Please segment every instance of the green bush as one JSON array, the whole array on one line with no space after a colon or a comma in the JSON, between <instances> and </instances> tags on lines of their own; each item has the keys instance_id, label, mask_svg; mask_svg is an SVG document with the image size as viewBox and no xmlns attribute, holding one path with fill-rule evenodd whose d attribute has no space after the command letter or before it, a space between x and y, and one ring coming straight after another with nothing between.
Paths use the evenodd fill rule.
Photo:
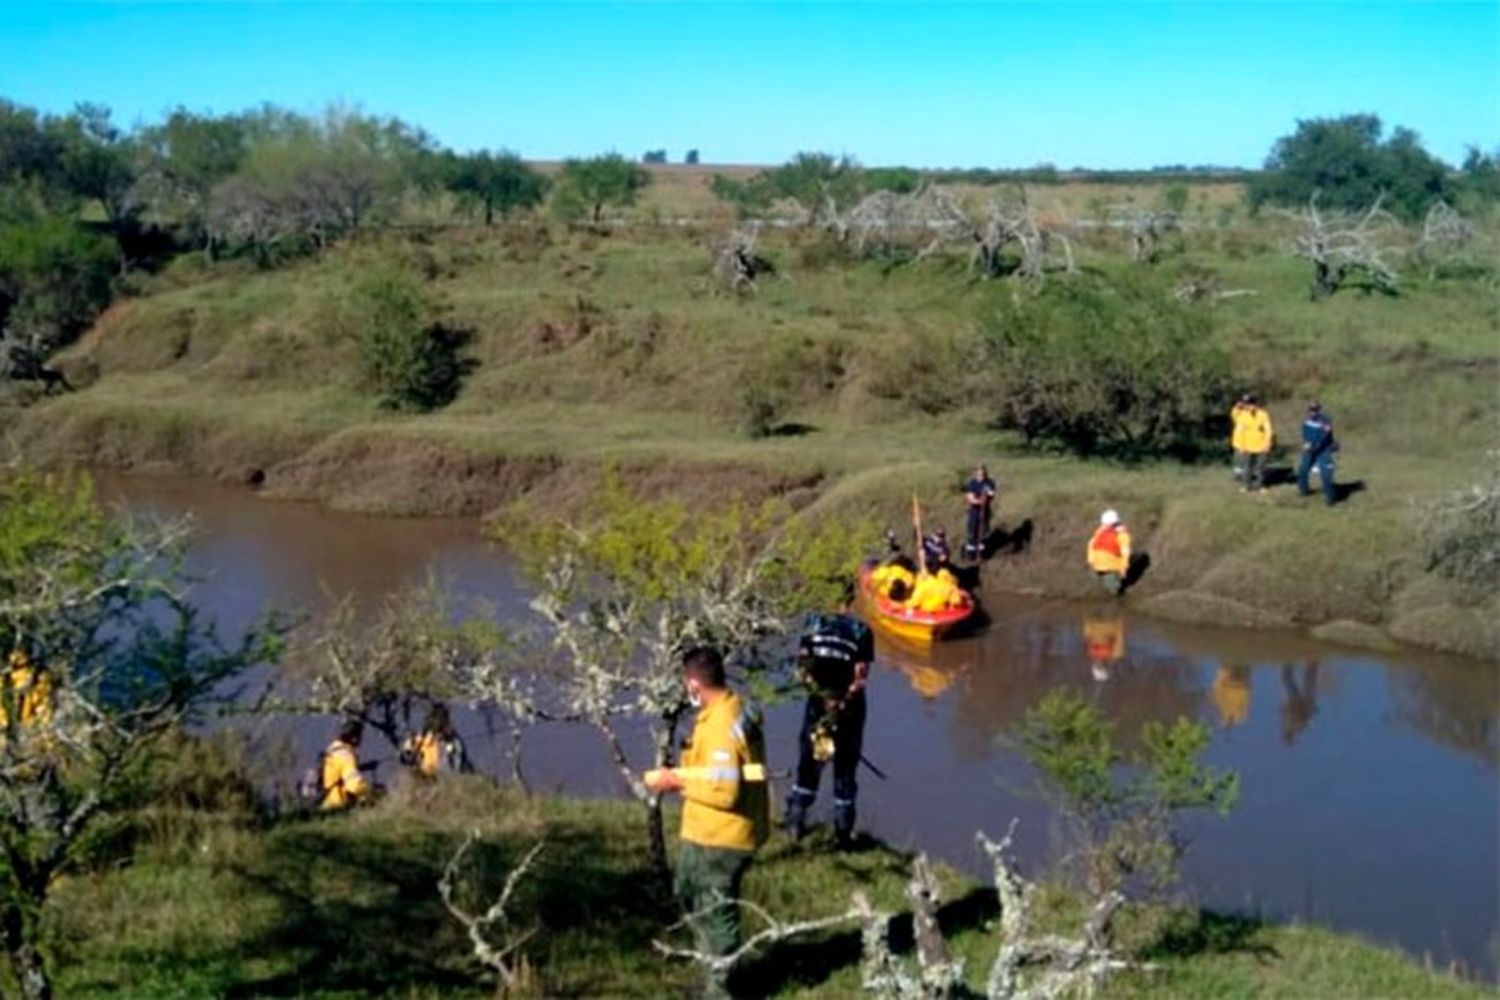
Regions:
<instances>
[{"instance_id":1,"label":"green bush","mask_svg":"<svg viewBox=\"0 0 1500 1000\"><path fill-rule=\"evenodd\" d=\"M1049 444L1083 455L1104 455L1132 460L1163 455L1192 461L1220 442L1232 388L1228 354L1216 341L1209 311L1178 302L1159 278L1130 274L1113 279L1102 278L1050 283L1036 295L1005 290L980 324L987 357L983 378L987 392L998 402L997 426L1020 432L1028 444Z\"/></svg>"},{"instance_id":2,"label":"green bush","mask_svg":"<svg viewBox=\"0 0 1500 1000\"><path fill-rule=\"evenodd\" d=\"M69 220L55 216L0 226L0 326L38 336L48 349L66 344L85 328L109 301L117 255L112 240L84 231Z\"/></svg>"},{"instance_id":3,"label":"green bush","mask_svg":"<svg viewBox=\"0 0 1500 1000\"><path fill-rule=\"evenodd\" d=\"M355 284L348 307L348 319L355 333L362 371L369 385L381 396L382 405L394 409L427 411L441 407L455 399L470 364L461 354L470 337L465 331L451 329L431 321L432 307L416 278L402 270L389 270L368 276Z\"/></svg>"}]
</instances>

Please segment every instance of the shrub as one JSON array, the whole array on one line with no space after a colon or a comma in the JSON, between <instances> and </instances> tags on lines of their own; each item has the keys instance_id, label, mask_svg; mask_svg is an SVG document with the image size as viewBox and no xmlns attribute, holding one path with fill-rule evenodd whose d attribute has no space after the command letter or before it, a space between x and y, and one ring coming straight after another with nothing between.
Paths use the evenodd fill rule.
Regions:
<instances>
[{"instance_id":1,"label":"shrub","mask_svg":"<svg viewBox=\"0 0 1500 1000\"><path fill-rule=\"evenodd\" d=\"M1418 511L1428 569L1456 582L1491 592L1500 585L1500 451L1491 455L1487 480L1452 492Z\"/></svg>"},{"instance_id":2,"label":"shrub","mask_svg":"<svg viewBox=\"0 0 1500 1000\"><path fill-rule=\"evenodd\" d=\"M1210 809L1226 816L1238 798L1238 775L1203 764L1201 759L1210 739L1205 726L1181 716L1170 725L1152 720L1142 725L1135 748L1126 752L1116 741L1114 729L1096 706L1068 689L1056 689L1027 712L1019 731L1020 748L1039 774L1046 792L1062 812L1089 890L1097 895L1124 888L1131 881L1144 881L1148 888L1161 891L1176 878L1178 863L1188 843L1176 828L1175 817L1184 811Z\"/></svg>"},{"instance_id":3,"label":"shrub","mask_svg":"<svg viewBox=\"0 0 1500 1000\"><path fill-rule=\"evenodd\" d=\"M349 320L355 332L363 374L371 387L381 396L382 405L394 409L430 410L446 405L456 397L469 364L462 356L462 349L470 338L468 333L431 322L432 307L415 278L402 270L389 270L366 277L354 286L349 305Z\"/></svg>"},{"instance_id":4,"label":"shrub","mask_svg":"<svg viewBox=\"0 0 1500 1000\"><path fill-rule=\"evenodd\" d=\"M0 327L10 327L38 337L46 349L61 346L75 337L109 301L117 254L111 240L86 232L64 218L53 217L0 226Z\"/></svg>"},{"instance_id":5,"label":"shrub","mask_svg":"<svg viewBox=\"0 0 1500 1000\"><path fill-rule=\"evenodd\" d=\"M1036 294L1007 293L980 323L987 359L984 381L998 402L997 426L1019 431L1028 444L1049 443L1083 455L1107 455L1131 460L1164 455L1193 460L1219 438L1232 389L1227 352L1216 342L1209 311L1176 301L1160 278L1129 276L1111 280L1100 279L1050 283Z\"/></svg>"}]
</instances>

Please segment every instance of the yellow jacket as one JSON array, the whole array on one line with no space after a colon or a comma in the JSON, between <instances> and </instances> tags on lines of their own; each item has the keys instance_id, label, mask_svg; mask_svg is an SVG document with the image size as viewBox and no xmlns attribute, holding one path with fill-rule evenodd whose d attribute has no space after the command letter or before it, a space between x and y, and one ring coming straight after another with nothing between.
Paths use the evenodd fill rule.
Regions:
<instances>
[{"instance_id":1,"label":"yellow jacket","mask_svg":"<svg viewBox=\"0 0 1500 1000\"><path fill-rule=\"evenodd\" d=\"M908 603L919 611L930 613L938 612L962 604L962 592L957 585L955 577L944 569L935 574L920 574Z\"/></svg>"},{"instance_id":2,"label":"yellow jacket","mask_svg":"<svg viewBox=\"0 0 1500 1000\"><path fill-rule=\"evenodd\" d=\"M764 742L758 717L749 712L737 693L728 692L699 709L681 763L684 768L705 768L705 775L684 778L681 840L707 847L751 851L763 844L769 833L769 802L767 782L742 782L740 775L745 764L765 764Z\"/></svg>"},{"instance_id":3,"label":"yellow jacket","mask_svg":"<svg viewBox=\"0 0 1500 1000\"><path fill-rule=\"evenodd\" d=\"M463 755L462 745L456 737L446 738L435 732L425 730L405 737L400 748L400 760L423 777L430 778L445 770L456 770Z\"/></svg>"},{"instance_id":4,"label":"yellow jacket","mask_svg":"<svg viewBox=\"0 0 1500 1000\"><path fill-rule=\"evenodd\" d=\"M892 583L899 581L905 585L906 592L910 594L915 581L915 575L904 566L897 564L883 564L871 570L871 581L878 593L889 596Z\"/></svg>"},{"instance_id":5,"label":"yellow jacket","mask_svg":"<svg viewBox=\"0 0 1500 1000\"><path fill-rule=\"evenodd\" d=\"M1235 451L1257 454L1268 453L1272 445L1273 431L1269 413L1261 407L1244 404L1236 404L1230 414L1233 426L1231 444Z\"/></svg>"},{"instance_id":6,"label":"yellow jacket","mask_svg":"<svg viewBox=\"0 0 1500 1000\"><path fill-rule=\"evenodd\" d=\"M1094 533L1089 542L1087 550L1087 560L1090 567L1095 573L1113 573L1124 574L1128 571L1131 552L1131 539L1124 523L1113 526L1100 526Z\"/></svg>"},{"instance_id":7,"label":"yellow jacket","mask_svg":"<svg viewBox=\"0 0 1500 1000\"><path fill-rule=\"evenodd\" d=\"M351 805L368 794L369 786L359 768L356 752L350 745L336 739L325 751L322 764L321 783L323 794L321 808L325 810L341 809Z\"/></svg>"},{"instance_id":8,"label":"yellow jacket","mask_svg":"<svg viewBox=\"0 0 1500 1000\"><path fill-rule=\"evenodd\" d=\"M6 704L17 704L20 724L28 726L39 723L44 725L52 720L52 689L50 675L44 670L37 669L23 652L18 650L11 653L4 679L4 691L0 695L0 727L9 726L9 719Z\"/></svg>"}]
</instances>

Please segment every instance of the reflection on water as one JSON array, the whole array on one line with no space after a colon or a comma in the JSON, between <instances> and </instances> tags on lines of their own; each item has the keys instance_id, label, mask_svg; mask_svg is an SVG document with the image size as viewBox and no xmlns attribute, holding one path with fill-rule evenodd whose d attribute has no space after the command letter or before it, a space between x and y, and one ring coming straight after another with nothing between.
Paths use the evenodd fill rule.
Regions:
<instances>
[{"instance_id":1,"label":"reflection on water","mask_svg":"<svg viewBox=\"0 0 1500 1000\"><path fill-rule=\"evenodd\" d=\"M1053 817L1031 791L1034 779L1008 737L1029 708L1054 687L1067 686L1100 706L1126 740L1147 720L1200 719L1212 729L1209 762L1241 774L1241 801L1231 817L1193 819L1184 876L1190 895L1205 905L1318 921L1493 974L1497 913L1497 671L1493 664L1404 652L1390 656L1347 652L1295 635L1174 626L1131 616L1128 601L1080 605L985 596L992 623L978 634L921 651L882 640L872 685L865 751L890 780L862 776L861 814L872 833L898 844L921 846L979 875L984 865L973 844L974 831L1000 832L1017 816L1022 863L1041 864L1055 851ZM436 569L462 597L489 600L507 617L525 614L523 595L508 563L480 539L472 521L360 519L187 482L104 479L100 491L140 509L194 514L201 530L190 565L207 576L197 595L227 630L243 626L267 603L308 608L322 604L325 587L371 599ZM537 789L620 795L618 780L590 731L543 725L525 737L527 772ZM481 771L508 771L509 734L483 713L461 713L455 718ZM796 706L769 711L767 732L773 769L795 759ZM326 720L288 725L303 766L330 737Z\"/></svg>"}]
</instances>

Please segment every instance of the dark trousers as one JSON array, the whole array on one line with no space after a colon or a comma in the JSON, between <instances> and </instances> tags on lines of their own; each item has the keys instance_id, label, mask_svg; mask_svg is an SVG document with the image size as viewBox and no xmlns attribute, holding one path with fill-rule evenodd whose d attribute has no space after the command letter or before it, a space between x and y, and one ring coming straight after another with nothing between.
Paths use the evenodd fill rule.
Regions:
<instances>
[{"instance_id":1,"label":"dark trousers","mask_svg":"<svg viewBox=\"0 0 1500 1000\"><path fill-rule=\"evenodd\" d=\"M1269 453L1236 452L1235 459L1235 466L1236 476L1248 490L1259 490L1263 488L1265 470Z\"/></svg>"},{"instance_id":2,"label":"dark trousers","mask_svg":"<svg viewBox=\"0 0 1500 1000\"><path fill-rule=\"evenodd\" d=\"M709 847L686 841L680 845L674 877L674 892L694 936L696 947L707 955L721 956L731 954L740 944L740 909L741 883L753 857L752 852ZM705 985L705 996L716 997L727 996L727 971L708 973Z\"/></svg>"},{"instance_id":3,"label":"dark trousers","mask_svg":"<svg viewBox=\"0 0 1500 1000\"><path fill-rule=\"evenodd\" d=\"M833 781L835 832L846 837L853 830L857 792L857 772L862 752L862 742L867 710L865 695L861 692L849 699L838 715L836 728L834 732ZM815 799L824 762L815 759L812 737L828 710L822 698L815 695L807 698L799 741L800 750L796 779L789 801L789 811L805 812Z\"/></svg>"},{"instance_id":4,"label":"dark trousers","mask_svg":"<svg viewBox=\"0 0 1500 1000\"><path fill-rule=\"evenodd\" d=\"M1311 492L1309 482L1311 470L1316 466L1321 482L1321 489L1325 502L1330 505L1336 502L1337 494L1334 482L1334 457L1331 450L1325 448L1322 452L1303 451L1297 470L1297 483L1299 494L1306 495Z\"/></svg>"},{"instance_id":5,"label":"dark trousers","mask_svg":"<svg viewBox=\"0 0 1500 1000\"><path fill-rule=\"evenodd\" d=\"M966 538L965 553L977 558L983 551L983 543L988 530L990 518L988 506L982 505L972 505L967 508Z\"/></svg>"}]
</instances>

